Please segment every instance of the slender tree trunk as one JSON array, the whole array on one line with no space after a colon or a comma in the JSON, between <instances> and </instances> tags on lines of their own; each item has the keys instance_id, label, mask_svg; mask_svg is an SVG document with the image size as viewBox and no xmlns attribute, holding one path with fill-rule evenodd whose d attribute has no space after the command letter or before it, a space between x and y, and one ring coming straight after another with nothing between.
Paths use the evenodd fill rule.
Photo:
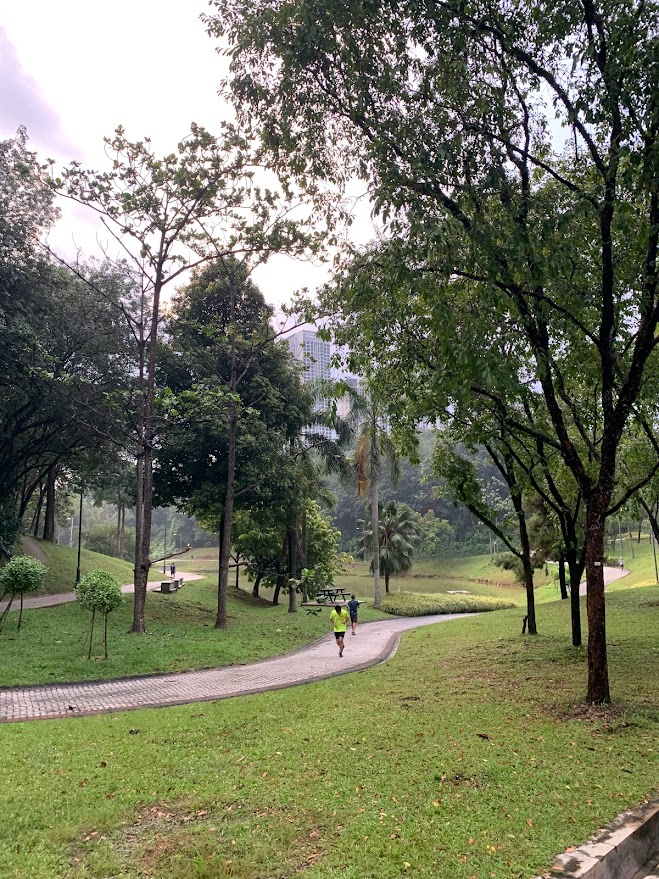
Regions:
<instances>
[{"instance_id":1,"label":"slender tree trunk","mask_svg":"<svg viewBox=\"0 0 659 879\"><path fill-rule=\"evenodd\" d=\"M0 617L0 629L11 608L14 598L14 593L11 593L6 607L1 616ZM8 593L9 592L5 591L0 599L0 602L5 599Z\"/></svg>"},{"instance_id":2,"label":"slender tree trunk","mask_svg":"<svg viewBox=\"0 0 659 879\"><path fill-rule=\"evenodd\" d=\"M586 699L589 703L602 704L610 702L610 695L607 658L603 560L605 552L606 520L606 511L611 495L599 490L589 500L586 519L586 569L587 591L588 643L588 683Z\"/></svg>"},{"instance_id":3,"label":"slender tree trunk","mask_svg":"<svg viewBox=\"0 0 659 879\"><path fill-rule=\"evenodd\" d=\"M104 656L107 661L108 655L108 641L107 637L108 619L108 615L106 612L104 615Z\"/></svg>"},{"instance_id":4,"label":"slender tree trunk","mask_svg":"<svg viewBox=\"0 0 659 879\"><path fill-rule=\"evenodd\" d=\"M122 507L121 516L120 541L120 557L123 561L125 550L125 525L126 509L125 504Z\"/></svg>"},{"instance_id":5,"label":"slender tree trunk","mask_svg":"<svg viewBox=\"0 0 659 879\"><path fill-rule=\"evenodd\" d=\"M121 517L122 507L119 502L117 505L117 557L121 559L122 558L121 535Z\"/></svg>"},{"instance_id":6,"label":"slender tree trunk","mask_svg":"<svg viewBox=\"0 0 659 879\"><path fill-rule=\"evenodd\" d=\"M374 474L374 468L371 466L370 487L371 513L371 523L373 538L373 563L374 585L374 607L378 609L381 607L380 563L379 528L378 487L377 475Z\"/></svg>"},{"instance_id":7,"label":"slender tree trunk","mask_svg":"<svg viewBox=\"0 0 659 879\"><path fill-rule=\"evenodd\" d=\"M627 528L629 536L630 542L630 546L632 558L635 558L633 542L633 536L631 528L631 523L627 523Z\"/></svg>"},{"instance_id":8,"label":"slender tree trunk","mask_svg":"<svg viewBox=\"0 0 659 879\"><path fill-rule=\"evenodd\" d=\"M55 538L55 508L56 496L55 492L56 486L56 468L53 464L48 470L46 476L46 505L44 519L44 523L43 540L50 542L54 542Z\"/></svg>"},{"instance_id":9,"label":"slender tree trunk","mask_svg":"<svg viewBox=\"0 0 659 879\"><path fill-rule=\"evenodd\" d=\"M303 569L307 568L308 547L307 524L307 518L306 505L302 512L301 529L301 568ZM302 583L302 599L303 603L306 603L308 598L306 583Z\"/></svg>"},{"instance_id":10,"label":"slender tree trunk","mask_svg":"<svg viewBox=\"0 0 659 879\"><path fill-rule=\"evenodd\" d=\"M289 598L288 613L293 613L297 612L297 595L295 586L290 582L297 577L296 562L296 525L288 529L287 539L288 541L288 570L289 592Z\"/></svg>"},{"instance_id":11,"label":"slender tree trunk","mask_svg":"<svg viewBox=\"0 0 659 879\"><path fill-rule=\"evenodd\" d=\"M153 448L155 435L153 410L155 395L156 360L160 297L162 286L162 265L158 264L156 273L148 339L148 354L145 373L145 346L147 342L144 338L143 329L145 321L143 298L142 311L140 349L140 389L141 393L138 430L139 438L136 473L137 480L136 503L136 536L134 582L134 608L132 632L138 634L146 634L145 609L148 578L151 564L150 555L153 503Z\"/></svg>"},{"instance_id":12,"label":"slender tree trunk","mask_svg":"<svg viewBox=\"0 0 659 879\"><path fill-rule=\"evenodd\" d=\"M642 524L642 519L640 519L638 524L637 543L638 544L640 544L641 540Z\"/></svg>"},{"instance_id":13,"label":"slender tree trunk","mask_svg":"<svg viewBox=\"0 0 659 879\"><path fill-rule=\"evenodd\" d=\"M580 589L584 566L583 552L578 558L577 552L574 546L569 546L565 553L568 566L570 586L570 602L572 645L578 648L582 644L581 621L581 602Z\"/></svg>"},{"instance_id":14,"label":"slender tree trunk","mask_svg":"<svg viewBox=\"0 0 659 879\"><path fill-rule=\"evenodd\" d=\"M20 597L20 607L18 625L18 630L21 630L23 612L24 602L24 596L22 591L21 590Z\"/></svg>"},{"instance_id":15,"label":"slender tree trunk","mask_svg":"<svg viewBox=\"0 0 659 879\"><path fill-rule=\"evenodd\" d=\"M235 402L231 402L229 409L229 422L227 460L227 475L226 490L223 514L223 525L220 549L220 564L218 588L218 608L215 628L226 629L228 624L227 604L229 569L229 559L231 546L232 526L235 486L236 447L237 443L237 424L238 420Z\"/></svg>"},{"instance_id":16,"label":"slender tree trunk","mask_svg":"<svg viewBox=\"0 0 659 879\"><path fill-rule=\"evenodd\" d=\"M252 591L252 597L257 598L259 597L259 591L260 583L262 579L262 575L261 572L257 572Z\"/></svg>"},{"instance_id":17,"label":"slender tree trunk","mask_svg":"<svg viewBox=\"0 0 659 879\"><path fill-rule=\"evenodd\" d=\"M389 568L385 568L384 574L385 584L385 591L388 595L390 591L389 587L390 577L390 573Z\"/></svg>"},{"instance_id":18,"label":"slender tree trunk","mask_svg":"<svg viewBox=\"0 0 659 879\"><path fill-rule=\"evenodd\" d=\"M560 594L562 600L566 600L568 598L568 594L565 571L565 558L562 549L559 553L558 566Z\"/></svg>"},{"instance_id":19,"label":"slender tree trunk","mask_svg":"<svg viewBox=\"0 0 659 879\"><path fill-rule=\"evenodd\" d=\"M89 644L88 655L88 660L91 658L92 644L94 626L95 618L95 610L92 610L92 614L90 630Z\"/></svg>"},{"instance_id":20,"label":"slender tree trunk","mask_svg":"<svg viewBox=\"0 0 659 879\"><path fill-rule=\"evenodd\" d=\"M278 606L279 602L279 598L281 589L283 585L284 577L281 566L278 562L276 568L276 583L272 602L273 606Z\"/></svg>"},{"instance_id":21,"label":"slender tree trunk","mask_svg":"<svg viewBox=\"0 0 659 879\"><path fill-rule=\"evenodd\" d=\"M512 502L517 515L520 540L521 558L523 569L527 603L527 612L528 634L537 635L533 573L533 568L531 560L531 549L521 491L518 484L512 459L509 453L504 452L503 458L505 466L499 468L509 486ZM495 456L490 453L494 461Z\"/></svg>"},{"instance_id":22,"label":"slender tree trunk","mask_svg":"<svg viewBox=\"0 0 659 879\"><path fill-rule=\"evenodd\" d=\"M45 494L45 488L41 483L39 497L31 525L31 533L38 538L42 507Z\"/></svg>"}]
</instances>

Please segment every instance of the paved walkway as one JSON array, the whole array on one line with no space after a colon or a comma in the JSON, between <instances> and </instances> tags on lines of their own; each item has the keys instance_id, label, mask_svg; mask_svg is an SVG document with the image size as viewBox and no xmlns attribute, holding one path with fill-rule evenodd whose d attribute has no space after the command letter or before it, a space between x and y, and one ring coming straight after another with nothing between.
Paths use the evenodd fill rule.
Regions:
<instances>
[{"instance_id":1,"label":"paved walkway","mask_svg":"<svg viewBox=\"0 0 659 879\"><path fill-rule=\"evenodd\" d=\"M622 569L618 567L606 566L603 569L604 583L605 587L611 583L627 575L631 572L626 569ZM585 596L587 593L587 585L585 580L583 580L580 585L580 595Z\"/></svg>"},{"instance_id":2,"label":"paved walkway","mask_svg":"<svg viewBox=\"0 0 659 879\"><path fill-rule=\"evenodd\" d=\"M76 601L77 599L76 592L59 593L25 598L23 603L24 609L36 609L55 606ZM203 575L191 573L178 573L177 577L185 581L189 581L202 579ZM160 589L161 580L147 582L147 588L150 591ZM132 594L134 591L134 584L126 584L121 587L123 594ZM20 609L20 599L15 597L12 607L12 612ZM5 608L8 601L0 602L0 614ZM164 580L170 579L166 574L163 577Z\"/></svg>"},{"instance_id":3,"label":"paved walkway","mask_svg":"<svg viewBox=\"0 0 659 879\"><path fill-rule=\"evenodd\" d=\"M19 687L0 690L0 722L7 722L94 714L152 707L159 707L218 699L299 685L366 668L382 662L394 654L402 632L414 628L447 621L468 615L453 614L387 620L359 625L356 636L347 635L344 656L339 658L334 637L331 633L304 649L292 654L247 665L98 682L90 682L56 685Z\"/></svg>"}]
</instances>

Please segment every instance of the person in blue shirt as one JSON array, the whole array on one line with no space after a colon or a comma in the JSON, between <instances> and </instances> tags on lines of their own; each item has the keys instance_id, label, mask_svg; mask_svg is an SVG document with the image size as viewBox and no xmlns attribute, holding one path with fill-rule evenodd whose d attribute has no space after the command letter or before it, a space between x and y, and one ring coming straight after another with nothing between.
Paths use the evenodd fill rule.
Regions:
<instances>
[{"instance_id":1,"label":"person in blue shirt","mask_svg":"<svg viewBox=\"0 0 659 879\"><path fill-rule=\"evenodd\" d=\"M354 594L353 594L347 604L348 609L350 616L351 627L353 637L355 633L358 617L359 601L357 601Z\"/></svg>"}]
</instances>

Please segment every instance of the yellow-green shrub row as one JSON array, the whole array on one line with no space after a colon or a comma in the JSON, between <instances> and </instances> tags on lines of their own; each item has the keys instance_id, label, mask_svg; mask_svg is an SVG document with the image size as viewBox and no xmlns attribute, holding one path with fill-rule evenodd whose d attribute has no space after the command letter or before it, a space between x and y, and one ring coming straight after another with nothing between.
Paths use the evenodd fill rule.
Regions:
<instances>
[{"instance_id":1,"label":"yellow-green shrub row","mask_svg":"<svg viewBox=\"0 0 659 879\"><path fill-rule=\"evenodd\" d=\"M471 613L504 609L515 607L513 602L493 597L460 595L425 594L419 593L404 592L387 595L382 602L382 610L388 613L406 616L418 616L434 614Z\"/></svg>"}]
</instances>

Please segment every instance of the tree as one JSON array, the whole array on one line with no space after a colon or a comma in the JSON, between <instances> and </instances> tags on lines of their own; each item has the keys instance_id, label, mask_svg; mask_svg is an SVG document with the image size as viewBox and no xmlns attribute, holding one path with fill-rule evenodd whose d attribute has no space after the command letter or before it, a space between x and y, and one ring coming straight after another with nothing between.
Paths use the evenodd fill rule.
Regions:
<instances>
[{"instance_id":1,"label":"tree","mask_svg":"<svg viewBox=\"0 0 659 879\"><path fill-rule=\"evenodd\" d=\"M311 398L301 384L287 346L279 341L271 324L272 310L249 277L249 268L236 260L223 259L199 272L176 299L169 328L170 343L162 352L161 373L172 394L164 401L179 423L172 422L158 456L159 493L168 502L175 502L220 533L217 628L226 628L229 560L233 530L233 516L236 505L264 505L270 500L282 510L282 491L289 496L297 490L290 469L290 447L311 417Z\"/></svg>"},{"instance_id":2,"label":"tree","mask_svg":"<svg viewBox=\"0 0 659 879\"><path fill-rule=\"evenodd\" d=\"M381 406L372 398L368 399L352 394L351 420L358 430L354 458L354 464L358 497L363 497L368 491L370 498L371 526L373 533L379 533L378 515L379 511L379 483L383 466L386 462L393 481L396 484L399 473L399 459L395 446L386 430ZM380 543L374 540L372 544L373 558L371 569L374 577L374 608L380 608L381 602L380 573Z\"/></svg>"},{"instance_id":3,"label":"tree","mask_svg":"<svg viewBox=\"0 0 659 879\"><path fill-rule=\"evenodd\" d=\"M76 586L76 592L78 603L84 608L92 611L89 638L88 659L91 658L92 643L95 617L97 612L102 613L104 621L104 657L108 659L108 647L107 630L108 614L120 607L123 601L123 596L118 580L105 571L95 570L86 574Z\"/></svg>"},{"instance_id":4,"label":"tree","mask_svg":"<svg viewBox=\"0 0 659 879\"><path fill-rule=\"evenodd\" d=\"M9 612L16 594L20 595L20 613L17 627L20 631L22 622L24 594L38 591L42 584L48 569L35 559L28 556L17 556L8 561L0 572L0 601L4 600L8 594L10 597L6 607L0 618L0 626Z\"/></svg>"},{"instance_id":5,"label":"tree","mask_svg":"<svg viewBox=\"0 0 659 879\"><path fill-rule=\"evenodd\" d=\"M583 495L586 511L586 566L589 624L587 701L601 704L610 701L602 563L606 516L611 515L618 447L633 409L655 406L643 397L643 379L656 360L656 330L659 320L656 259L659 240L659 59L655 31L658 3L601 4L591 1L542 7L527 1L512 8L500 0L482 2L341 4L335 0L282 6L278 1L214 0L218 14L208 19L210 32L228 37L232 46L231 90L243 116L264 121L263 138L290 172L344 180L355 172L369 181L376 211L388 222L388 233L409 245L409 266L436 279L435 345L460 358L443 293L457 277L465 280L464 294L485 325L517 333L529 348L532 376L545 401L549 420L533 432L560 453ZM596 419L593 425L582 418L580 406L586 388L596 389ZM484 369L476 349L464 389L472 391Z\"/></svg>"},{"instance_id":6,"label":"tree","mask_svg":"<svg viewBox=\"0 0 659 879\"><path fill-rule=\"evenodd\" d=\"M187 270L240 253L246 259L262 260L273 251L301 252L310 241L286 215L286 207L277 215L282 200L274 193L253 184L254 159L247 143L231 125L224 125L219 138L193 123L189 136L178 144L176 152L160 157L156 155L148 138L131 143L121 127L105 143L112 160L112 170L100 173L83 169L75 162L54 183L63 194L97 211L109 233L114 236L139 280L141 296L137 315L129 310L123 301L113 301L130 325L138 347L137 379L139 388L136 453L136 540L133 633L146 632L144 611L150 559L153 495L153 464L162 426L155 414L157 352L163 290Z\"/></svg>"},{"instance_id":7,"label":"tree","mask_svg":"<svg viewBox=\"0 0 659 879\"><path fill-rule=\"evenodd\" d=\"M385 590L388 595L391 574L408 572L412 566L412 557L414 549L421 539L421 533L417 519L409 507L390 501L384 506L380 505L378 513L379 543L379 557L381 569L385 578ZM361 521L363 535L361 541L360 555L364 558L373 551L374 531L371 522ZM372 561L370 570L374 570Z\"/></svg>"}]
</instances>

